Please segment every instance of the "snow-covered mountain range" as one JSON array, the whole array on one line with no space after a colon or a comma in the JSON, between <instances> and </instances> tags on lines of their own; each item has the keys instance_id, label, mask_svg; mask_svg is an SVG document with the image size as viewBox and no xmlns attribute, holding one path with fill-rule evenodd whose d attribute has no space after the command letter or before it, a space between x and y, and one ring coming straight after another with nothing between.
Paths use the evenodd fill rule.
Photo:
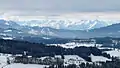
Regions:
<instances>
[{"instance_id":1,"label":"snow-covered mountain range","mask_svg":"<svg viewBox=\"0 0 120 68\"><path fill-rule=\"evenodd\" d=\"M49 27L57 29L61 29L74 30L88 30L96 28L104 27L117 23L119 23L120 21L116 21L106 20L96 20L98 19L94 20L62 20L56 19L58 20L50 19L51 20L47 19L49 20L43 19L41 20L36 20L22 21L16 21L18 24L26 26L30 26L35 27L33 26L45 27Z\"/></svg>"},{"instance_id":2,"label":"snow-covered mountain range","mask_svg":"<svg viewBox=\"0 0 120 68\"><path fill-rule=\"evenodd\" d=\"M107 23L107 21L91 20L87 20L81 21L83 20L76 22L70 22L69 20L69 23L65 21L59 20L60 21L52 20L49 22L48 21L50 20L46 20L48 22L45 22L45 20L40 21L34 21L36 20L28 21L23 21L25 22L21 21L17 22L13 21L0 20L0 38L7 39L15 39L28 40L32 40L32 42L34 37L34 40L39 42L41 38L42 39L48 39L46 40L53 38L84 38L101 37L107 37L105 36L112 37L120 37L119 35L120 33L120 28L119 28L120 26L119 21L108 21ZM58 26L59 24L59 28L55 28ZM117 23L118 24L113 24L113 23ZM50 26L52 25L53 27ZM82 22L84 23L81 23Z\"/></svg>"}]
</instances>

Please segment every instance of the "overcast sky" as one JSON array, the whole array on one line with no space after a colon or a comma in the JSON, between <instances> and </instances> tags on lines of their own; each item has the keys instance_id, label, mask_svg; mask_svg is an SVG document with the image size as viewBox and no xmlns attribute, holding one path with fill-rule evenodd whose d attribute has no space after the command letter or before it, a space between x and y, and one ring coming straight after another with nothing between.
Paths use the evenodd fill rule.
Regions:
<instances>
[{"instance_id":1,"label":"overcast sky","mask_svg":"<svg viewBox=\"0 0 120 68\"><path fill-rule=\"evenodd\" d=\"M90 14L94 13L96 16L101 14L102 13L106 16L112 14L113 14L115 15L113 16L118 18L118 14L120 14L120 0L0 0L0 13L1 17L4 16L56 16L69 14L73 16L75 15L73 14L81 14L79 15L83 14L87 16L85 13L85 12L89 14ZM118 12L117 13L117 14L114 13ZM109 14L105 15L107 13ZM111 12L109 13L107 12Z\"/></svg>"}]
</instances>

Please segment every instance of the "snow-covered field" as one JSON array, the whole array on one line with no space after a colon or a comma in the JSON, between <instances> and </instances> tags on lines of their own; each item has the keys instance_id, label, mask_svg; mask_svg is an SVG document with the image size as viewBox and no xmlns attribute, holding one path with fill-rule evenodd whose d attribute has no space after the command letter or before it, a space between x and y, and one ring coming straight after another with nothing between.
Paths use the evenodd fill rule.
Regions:
<instances>
[{"instance_id":1,"label":"snow-covered field","mask_svg":"<svg viewBox=\"0 0 120 68\"><path fill-rule=\"evenodd\" d=\"M102 62L110 61L112 60L102 56L94 56L92 53L91 56L90 55L91 59L92 62L97 62L101 61Z\"/></svg>"},{"instance_id":2,"label":"snow-covered field","mask_svg":"<svg viewBox=\"0 0 120 68\"><path fill-rule=\"evenodd\" d=\"M13 40L13 38L11 37L2 37L2 39L7 40Z\"/></svg>"},{"instance_id":3,"label":"snow-covered field","mask_svg":"<svg viewBox=\"0 0 120 68\"><path fill-rule=\"evenodd\" d=\"M1 68L7 65L7 57L8 57L12 56L8 54L4 54L0 53L0 68Z\"/></svg>"},{"instance_id":4,"label":"snow-covered field","mask_svg":"<svg viewBox=\"0 0 120 68\"><path fill-rule=\"evenodd\" d=\"M95 45L94 43L81 43L69 42L70 43L60 44L48 44L48 46L59 46L65 48L73 48L83 46L90 47L94 47ZM99 47L103 45L101 44L96 44L97 47L98 46Z\"/></svg>"},{"instance_id":5,"label":"snow-covered field","mask_svg":"<svg viewBox=\"0 0 120 68\"><path fill-rule=\"evenodd\" d=\"M98 47L98 49L113 49L115 48L105 47Z\"/></svg>"},{"instance_id":6,"label":"snow-covered field","mask_svg":"<svg viewBox=\"0 0 120 68\"><path fill-rule=\"evenodd\" d=\"M12 32L12 30L4 30L4 32Z\"/></svg>"},{"instance_id":7,"label":"snow-covered field","mask_svg":"<svg viewBox=\"0 0 120 68\"><path fill-rule=\"evenodd\" d=\"M120 50L115 49L115 50L108 51L104 51L109 54L111 55L109 56L120 57Z\"/></svg>"},{"instance_id":8,"label":"snow-covered field","mask_svg":"<svg viewBox=\"0 0 120 68\"><path fill-rule=\"evenodd\" d=\"M47 65L42 65L32 64L28 64L16 63L12 63L9 65L7 65L7 58L8 56L11 60L13 58L9 56L12 56L7 54L6 55L4 54L0 54L0 68L43 68Z\"/></svg>"},{"instance_id":9,"label":"snow-covered field","mask_svg":"<svg viewBox=\"0 0 120 68\"><path fill-rule=\"evenodd\" d=\"M24 64L16 63L18 64L14 63L16 64L11 64L4 67L2 68L44 68L46 66L44 65L31 64Z\"/></svg>"},{"instance_id":10,"label":"snow-covered field","mask_svg":"<svg viewBox=\"0 0 120 68\"><path fill-rule=\"evenodd\" d=\"M64 55L64 59L65 57L64 61L64 65L74 64L78 65L83 62L85 63L86 61L82 58L77 55ZM60 55L56 55L55 57L60 57L58 58L62 57Z\"/></svg>"}]
</instances>

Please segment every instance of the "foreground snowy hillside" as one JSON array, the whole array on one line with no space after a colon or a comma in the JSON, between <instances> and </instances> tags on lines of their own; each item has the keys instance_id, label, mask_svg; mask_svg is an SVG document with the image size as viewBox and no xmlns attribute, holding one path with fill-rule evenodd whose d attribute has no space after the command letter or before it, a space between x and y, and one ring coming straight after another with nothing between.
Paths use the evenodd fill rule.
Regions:
<instances>
[{"instance_id":1,"label":"foreground snowy hillside","mask_svg":"<svg viewBox=\"0 0 120 68\"><path fill-rule=\"evenodd\" d=\"M28 64L16 63L7 64L7 57L11 58L9 57L12 57L8 55L4 55L4 54L0 56L0 68L41 68L48 67L48 65L32 64ZM77 55L64 55L65 59L64 60L64 65L66 66L70 64L74 64L78 65L82 63L86 63L87 61ZM92 61L93 62L97 62L101 61L102 62L111 61L111 60L101 56L97 56L91 55ZM47 56L39 58L43 60L46 59L47 57ZM57 58L57 57L60 58L62 57L59 55L54 56Z\"/></svg>"},{"instance_id":2,"label":"foreground snowy hillside","mask_svg":"<svg viewBox=\"0 0 120 68\"><path fill-rule=\"evenodd\" d=\"M44 68L46 66L44 65L31 64L21 64L17 63L19 64L14 64L8 65L2 68Z\"/></svg>"},{"instance_id":3,"label":"foreground snowy hillside","mask_svg":"<svg viewBox=\"0 0 120 68\"><path fill-rule=\"evenodd\" d=\"M10 61L14 60L14 58L10 56L13 56L9 54L0 54L0 68L43 68L48 65L41 65L33 64L29 64L15 63L10 62L13 64L7 64L7 57L8 57L12 60Z\"/></svg>"},{"instance_id":4,"label":"foreground snowy hillside","mask_svg":"<svg viewBox=\"0 0 120 68\"><path fill-rule=\"evenodd\" d=\"M7 57L11 58L12 60L12 57L9 57L12 55L4 54L1 53L0 56L0 68L5 68L3 67L7 66Z\"/></svg>"}]
</instances>

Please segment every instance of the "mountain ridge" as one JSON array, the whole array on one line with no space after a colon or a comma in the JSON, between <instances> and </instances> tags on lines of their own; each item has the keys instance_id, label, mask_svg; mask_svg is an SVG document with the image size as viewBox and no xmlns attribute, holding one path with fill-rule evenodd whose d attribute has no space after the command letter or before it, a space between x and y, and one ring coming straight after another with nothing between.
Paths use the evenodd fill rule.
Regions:
<instances>
[{"instance_id":1,"label":"mountain ridge","mask_svg":"<svg viewBox=\"0 0 120 68\"><path fill-rule=\"evenodd\" d=\"M119 35L120 33L120 23L115 24L104 27L98 28L87 30L73 30L61 29L57 29L49 27L42 27L36 26L32 27L28 26L22 26L13 21L8 22L7 20L8 24L4 24L7 22L3 20L0 20L0 24L5 26L1 26L0 29L0 38L11 39L27 40L31 40L33 39L37 41L38 42L40 41L38 40L44 39L49 40L47 39L58 38L87 38L102 37L120 37Z\"/></svg>"},{"instance_id":2,"label":"mountain ridge","mask_svg":"<svg viewBox=\"0 0 120 68\"><path fill-rule=\"evenodd\" d=\"M25 26L29 26L34 27L34 26L45 27L50 27L55 29L59 29L74 30L88 30L98 28L105 27L111 25L115 23L119 23L119 21L115 21L103 20L99 20L95 19L97 20L37 20L23 21L15 21L19 23L18 24Z\"/></svg>"}]
</instances>

